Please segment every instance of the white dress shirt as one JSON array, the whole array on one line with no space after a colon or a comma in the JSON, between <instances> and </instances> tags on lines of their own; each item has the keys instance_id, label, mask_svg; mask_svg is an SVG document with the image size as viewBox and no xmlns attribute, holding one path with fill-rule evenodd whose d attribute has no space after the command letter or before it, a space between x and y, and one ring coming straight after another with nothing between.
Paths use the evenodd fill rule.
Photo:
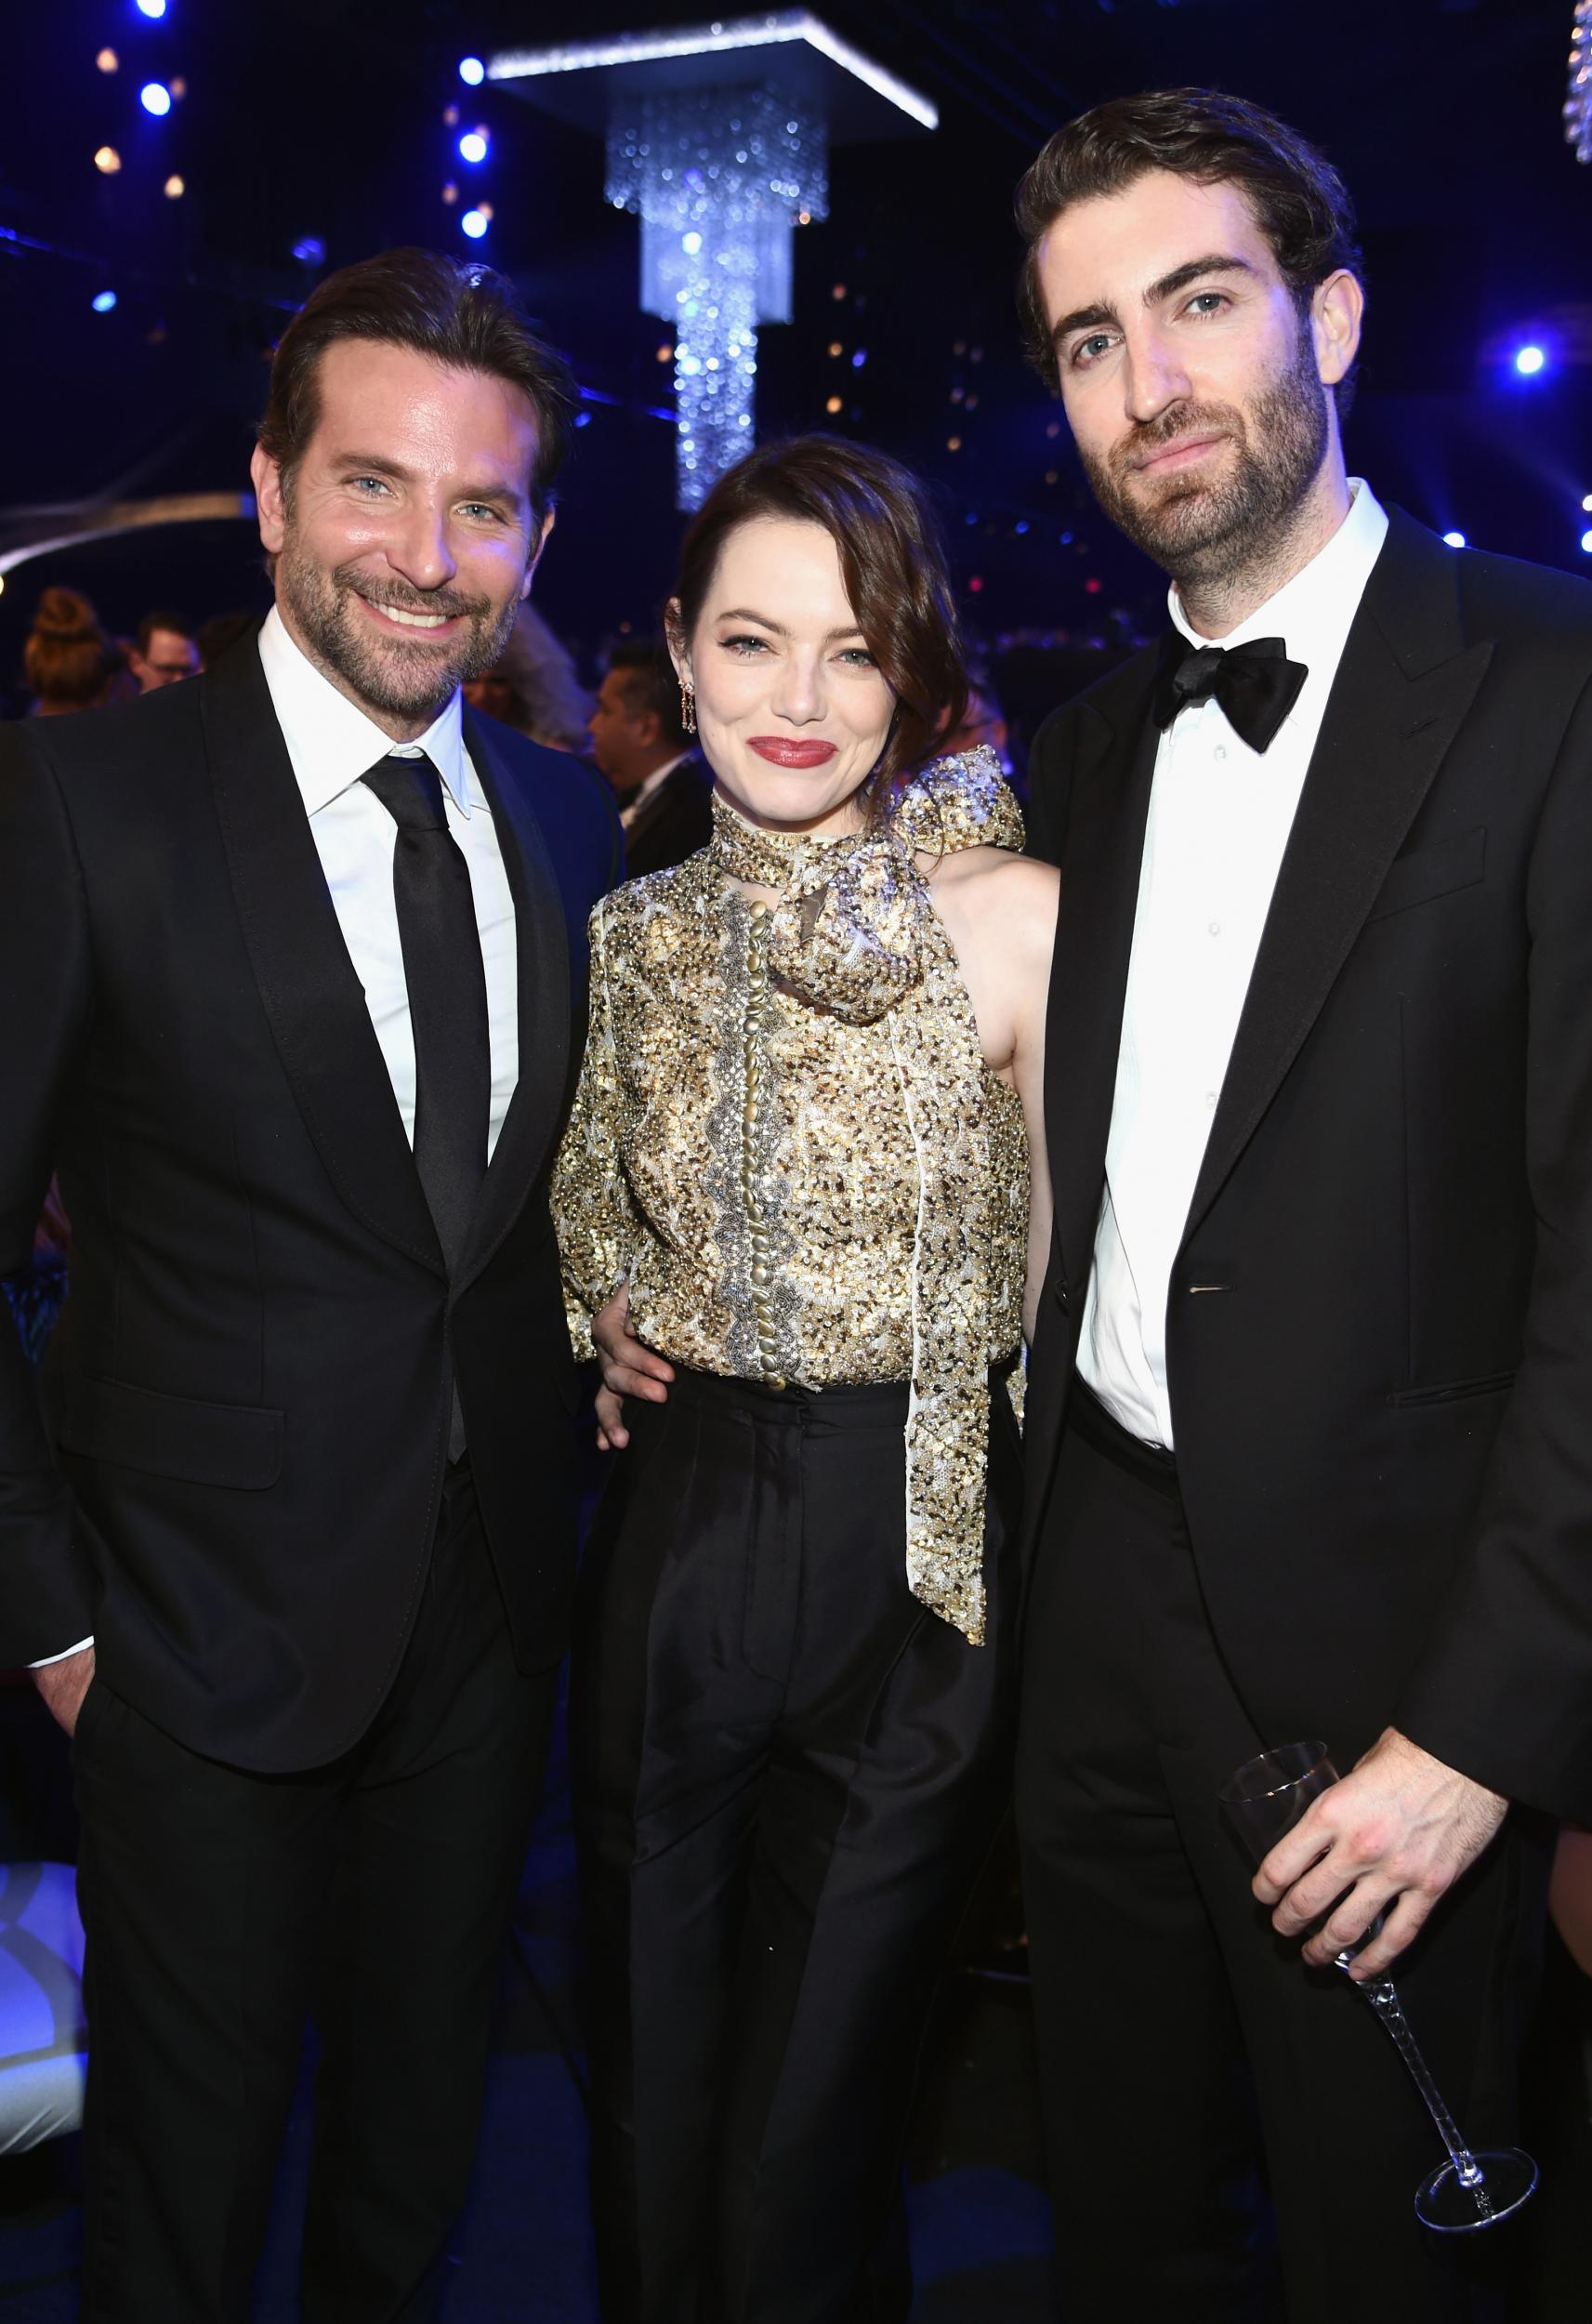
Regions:
<instances>
[{"instance_id":1,"label":"white dress shirt","mask_svg":"<svg viewBox=\"0 0 1592 2324\"><path fill-rule=\"evenodd\" d=\"M463 742L460 695L456 692L427 733L411 746L398 746L320 673L296 646L274 608L259 633L261 663L348 952L361 984L412 1146L417 1097L415 1055L393 884L397 825L361 777L384 756L428 756L441 779L448 827L468 866L486 979L492 1083L487 1152L490 1161L518 1079L518 970L514 905L489 806ZM31 1667L59 1661L93 1644L87 1639Z\"/></svg>"},{"instance_id":2,"label":"white dress shirt","mask_svg":"<svg viewBox=\"0 0 1592 2324\"><path fill-rule=\"evenodd\" d=\"M518 1078L518 971L514 905L492 814L463 741L460 696L456 692L426 733L411 746L398 746L311 665L273 610L261 629L258 652L349 958L358 975L411 1144L415 1115L415 1056L393 883L397 825L362 776L384 756L428 756L441 779L448 828L468 867L486 980L492 1080L487 1153L493 1152Z\"/></svg>"},{"instance_id":3,"label":"white dress shirt","mask_svg":"<svg viewBox=\"0 0 1592 2324\"><path fill-rule=\"evenodd\" d=\"M1191 644L1232 646L1280 635L1289 658L1306 664L1309 673L1293 708L1264 755L1241 741L1216 699L1183 708L1160 741L1151 793L1106 1164L1107 1184L1098 1226L1078 1360L1083 1380L1123 1426L1146 1442L1173 1446L1164 1331L1170 1282L1282 862L1344 645L1388 529L1387 516L1363 481L1351 479L1351 507L1342 524L1309 565L1222 640L1203 639L1190 627L1174 587L1169 595L1170 618Z\"/></svg>"}]
</instances>

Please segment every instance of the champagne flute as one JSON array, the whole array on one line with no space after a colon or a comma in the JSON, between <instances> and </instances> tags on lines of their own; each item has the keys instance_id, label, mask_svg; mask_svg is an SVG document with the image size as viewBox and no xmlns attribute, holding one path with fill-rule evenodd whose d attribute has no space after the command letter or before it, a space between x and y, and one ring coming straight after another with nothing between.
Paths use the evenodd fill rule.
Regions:
<instances>
[{"instance_id":1,"label":"champagne flute","mask_svg":"<svg viewBox=\"0 0 1592 2324\"><path fill-rule=\"evenodd\" d=\"M1417 2191L1414 2206L1423 2224L1440 2233L1467 2232L1495 2225L1520 2209L1536 2188L1538 2173L1533 2159L1518 2147L1475 2150L1467 2145L1435 2082L1406 2020L1393 1978L1382 1975L1359 1987L1397 2046L1446 2147L1449 2159L1428 2176ZM1257 1865L1302 1817L1312 1800L1339 1779L1324 1742L1310 1740L1263 1752L1234 1772L1218 1795L1224 1814ZM1336 1955L1335 1965L1347 1973L1359 1945ZM1363 1945L1380 1930L1385 1912L1367 1933Z\"/></svg>"}]
</instances>

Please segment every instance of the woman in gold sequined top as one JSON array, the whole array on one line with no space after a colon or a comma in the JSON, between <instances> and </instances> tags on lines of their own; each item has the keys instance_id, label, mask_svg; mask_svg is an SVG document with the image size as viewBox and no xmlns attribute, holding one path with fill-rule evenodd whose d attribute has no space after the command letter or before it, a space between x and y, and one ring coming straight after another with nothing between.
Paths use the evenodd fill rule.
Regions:
<instances>
[{"instance_id":1,"label":"woman in gold sequined top","mask_svg":"<svg viewBox=\"0 0 1592 2324\"><path fill-rule=\"evenodd\" d=\"M949 587L917 486L883 455L818 437L756 453L716 487L687 537L670 643L716 783L712 842L683 865L618 890L593 916L592 1021L582 1082L555 1178L554 1204L576 1346L602 1356L601 1434L617 1454L583 1564L571 1722L578 1846L592 1973L593 2185L608 2324L755 2324L905 2314L906 2289L875 2284L928 2000L1002 1805L1012 1707L1017 1419L1025 1280L1037 1281L1048 1235L1040 1158L1043 1014L1057 905L1056 874L1020 857L1021 816L987 750L923 764L966 695Z\"/></svg>"}]
</instances>

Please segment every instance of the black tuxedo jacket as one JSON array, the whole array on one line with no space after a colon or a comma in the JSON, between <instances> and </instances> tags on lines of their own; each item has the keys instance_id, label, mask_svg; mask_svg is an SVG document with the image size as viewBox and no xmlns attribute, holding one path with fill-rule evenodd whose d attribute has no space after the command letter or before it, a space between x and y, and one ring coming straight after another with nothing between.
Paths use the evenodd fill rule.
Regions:
<instances>
[{"instance_id":1,"label":"black tuxedo jacket","mask_svg":"<svg viewBox=\"0 0 1592 2324\"><path fill-rule=\"evenodd\" d=\"M712 835L712 778L699 751L693 751L669 773L639 809L625 833L626 877L633 878L676 865L706 845Z\"/></svg>"},{"instance_id":2,"label":"black tuxedo jacket","mask_svg":"<svg viewBox=\"0 0 1592 2324\"><path fill-rule=\"evenodd\" d=\"M204 678L120 708L0 730L0 1272L26 1254L46 1180L57 1166L74 1234L72 1290L46 1427L15 1334L0 1330L0 1661L46 1657L92 1631L106 1683L189 1747L240 1766L280 1772L326 1762L359 1738L390 1685L414 1615L433 1538L455 1371L480 1504L523 1668L559 1655L573 1555L572 1380L545 1183L580 1052L587 910L619 873L618 823L605 788L579 762L467 713L466 742L492 807L518 915L520 1079L487 1174L466 1258L451 1284L359 981L346 949L252 639Z\"/></svg>"},{"instance_id":3,"label":"black tuxedo jacket","mask_svg":"<svg viewBox=\"0 0 1592 2324\"><path fill-rule=\"evenodd\" d=\"M1237 1684L1269 1743L1322 1734L1347 1763L1390 1722L1479 1781L1558 1814L1592 1820L1592 588L1562 574L1486 555L1453 552L1397 511L1342 658L1281 872L1170 1286L1166 1347L1178 1470L1208 1609ZM1149 710L1164 648L1150 648L1045 724L1032 754L1033 847L1063 874L1047 1039L1047 1119L1057 1230L1033 1360L1030 1524L1043 1525L1092 1261L1157 733Z\"/></svg>"}]
</instances>

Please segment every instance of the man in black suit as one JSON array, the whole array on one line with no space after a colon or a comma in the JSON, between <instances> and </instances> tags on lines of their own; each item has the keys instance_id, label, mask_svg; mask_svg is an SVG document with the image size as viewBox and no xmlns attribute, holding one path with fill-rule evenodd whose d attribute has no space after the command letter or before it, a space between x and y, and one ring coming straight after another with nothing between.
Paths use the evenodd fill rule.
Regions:
<instances>
[{"instance_id":1,"label":"man in black suit","mask_svg":"<svg viewBox=\"0 0 1592 2324\"><path fill-rule=\"evenodd\" d=\"M1412 2023L1453 2106L1480 2142L1510 2138L1518 2039L1541 1912L1546 1818L1592 1811L1592 589L1565 576L1450 548L1345 474L1338 418L1362 313L1350 205L1330 167L1285 126L1236 99L1181 90L1104 105L1058 134L1024 181L1025 315L1102 508L1172 575L1170 631L1045 725L1033 754L1034 845L1063 875L1046 1049L1055 1236L1033 1353L1029 1427L1033 1541L1019 1799L1064 2311L1070 2320L1270 2317L1274 2260L1249 2202L1263 2143L1291 2324L1502 2314L1516 2232L1427 2237L1411 2201L1442 2152L1392 2043L1331 1962L1349 1947L1362 1985L1395 1961ZM1322 1737L1344 1776L1252 1876L1217 1808L1217 1787L1254 1752Z\"/></svg>"},{"instance_id":2,"label":"man in black suit","mask_svg":"<svg viewBox=\"0 0 1592 2324\"><path fill-rule=\"evenodd\" d=\"M0 1332L0 1659L35 1661L40 1690L74 1738L90 2036L84 2315L121 2324L242 2324L309 2007L322 2041L303 2279L311 2324L373 2324L424 2315L473 2155L493 1978L545 1748L572 1563L572 1387L546 1181L578 1055L587 912L621 860L612 806L580 764L460 712L459 680L495 659L547 535L572 385L489 271L400 250L329 277L283 336L253 471L276 610L205 677L117 711L4 731L0 769L0 1273L24 1254L54 1165L74 1225L73 1288L53 1445L14 1336Z\"/></svg>"},{"instance_id":3,"label":"man in black suit","mask_svg":"<svg viewBox=\"0 0 1592 2324\"><path fill-rule=\"evenodd\" d=\"M625 639L614 649L588 724L595 759L618 799L625 836L627 875L633 877L676 865L705 845L711 835L711 777L699 750L689 742L679 685L661 639Z\"/></svg>"}]
</instances>

